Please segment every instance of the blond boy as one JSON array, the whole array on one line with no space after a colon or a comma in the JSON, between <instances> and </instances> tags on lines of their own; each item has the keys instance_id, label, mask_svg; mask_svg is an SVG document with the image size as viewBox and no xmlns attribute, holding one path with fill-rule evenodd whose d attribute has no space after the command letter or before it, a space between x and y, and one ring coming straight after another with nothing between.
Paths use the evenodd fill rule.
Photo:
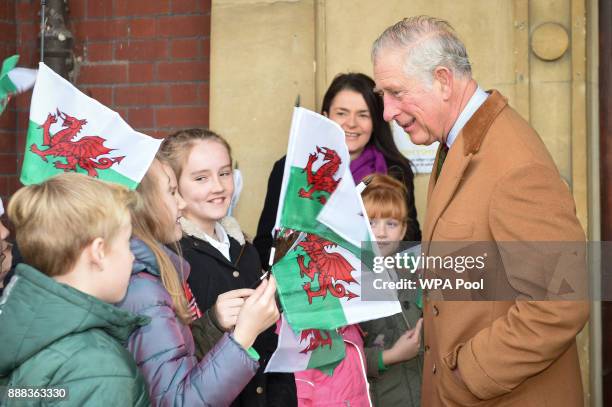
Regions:
<instances>
[{"instance_id":1,"label":"blond boy","mask_svg":"<svg viewBox=\"0 0 612 407\"><path fill-rule=\"evenodd\" d=\"M136 195L123 187L106 183L80 174L70 173L54 177L40 184L22 188L13 196L8 207L8 214L16 229L16 239L25 263L18 266L0 301L0 344L0 405L35 405L62 401L62 405L89 406L134 405L149 405L145 383L131 356L122 345L134 329L149 322L144 318L118 309L112 305L124 298L128 284L133 258L128 245L131 232L130 209L137 201Z\"/></svg>"}]
</instances>

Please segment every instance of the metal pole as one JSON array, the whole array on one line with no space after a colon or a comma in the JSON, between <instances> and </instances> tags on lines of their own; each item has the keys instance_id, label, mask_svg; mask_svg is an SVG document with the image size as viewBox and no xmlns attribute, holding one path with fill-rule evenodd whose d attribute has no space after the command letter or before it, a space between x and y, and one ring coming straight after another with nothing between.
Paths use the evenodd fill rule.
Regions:
<instances>
[{"instance_id":1,"label":"metal pole","mask_svg":"<svg viewBox=\"0 0 612 407\"><path fill-rule=\"evenodd\" d=\"M41 0L41 23L40 32L41 40L40 47L40 62L44 62L44 44L45 32L45 28L46 22L45 24L46 4L46 0Z\"/></svg>"}]
</instances>

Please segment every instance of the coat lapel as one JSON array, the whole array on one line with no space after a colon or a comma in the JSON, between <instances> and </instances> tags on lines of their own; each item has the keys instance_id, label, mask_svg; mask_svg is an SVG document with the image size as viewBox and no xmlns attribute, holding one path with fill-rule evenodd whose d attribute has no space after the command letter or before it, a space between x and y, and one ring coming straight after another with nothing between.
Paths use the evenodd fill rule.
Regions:
<instances>
[{"instance_id":1,"label":"coat lapel","mask_svg":"<svg viewBox=\"0 0 612 407\"><path fill-rule=\"evenodd\" d=\"M427 211L423 236L423 241L427 242L431 240L437 221L451 201L474 155L477 154L488 130L495 119L507 104L507 100L497 90L491 90L489 96L485 102L468 121L456 139L447 156L438 180L434 170L431 174L428 188L427 203ZM441 148L439 147L434 164L433 169L437 168Z\"/></svg>"},{"instance_id":2,"label":"coat lapel","mask_svg":"<svg viewBox=\"0 0 612 407\"><path fill-rule=\"evenodd\" d=\"M430 177L428 187L427 200L428 204L430 201L432 192L437 181L436 174L436 170L438 166L438 162L440 158L440 154L442 149L442 145L441 142L438 148L432 169Z\"/></svg>"},{"instance_id":3,"label":"coat lapel","mask_svg":"<svg viewBox=\"0 0 612 407\"><path fill-rule=\"evenodd\" d=\"M430 180L427 210L423 240L430 241L438 219L451 200L473 156L472 152L466 156L462 154L461 141L461 133L449 151L439 176L439 179L435 180L435 173L432 173Z\"/></svg>"}]
</instances>

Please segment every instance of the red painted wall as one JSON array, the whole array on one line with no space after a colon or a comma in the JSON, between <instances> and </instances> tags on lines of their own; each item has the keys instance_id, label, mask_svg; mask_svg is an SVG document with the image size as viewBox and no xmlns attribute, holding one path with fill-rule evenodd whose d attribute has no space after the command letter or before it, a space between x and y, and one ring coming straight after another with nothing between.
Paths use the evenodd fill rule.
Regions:
<instances>
[{"instance_id":1,"label":"red painted wall","mask_svg":"<svg viewBox=\"0 0 612 407\"><path fill-rule=\"evenodd\" d=\"M69 0L68 27L75 37L74 51L75 60L74 83L83 91L118 112L133 128L155 137L162 137L180 128L208 126L210 31L210 0ZM16 53L21 55L20 66L36 67L39 58L38 35L40 2L36 0L1 0L0 5L0 59ZM0 119L0 195L5 199L20 186L18 180L27 128L30 92L13 99Z\"/></svg>"}]
</instances>

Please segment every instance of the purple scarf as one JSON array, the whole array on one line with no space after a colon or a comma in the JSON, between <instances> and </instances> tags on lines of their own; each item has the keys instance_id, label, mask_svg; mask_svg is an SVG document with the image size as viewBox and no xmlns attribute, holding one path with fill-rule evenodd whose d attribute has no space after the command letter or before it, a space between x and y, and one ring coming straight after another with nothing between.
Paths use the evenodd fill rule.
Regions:
<instances>
[{"instance_id":1,"label":"purple scarf","mask_svg":"<svg viewBox=\"0 0 612 407\"><path fill-rule=\"evenodd\" d=\"M364 177L374 173L378 173L387 174L387 166L383 154L373 145L368 145L359 157L351 161L350 165L350 169L354 179L355 183L359 183Z\"/></svg>"}]
</instances>

